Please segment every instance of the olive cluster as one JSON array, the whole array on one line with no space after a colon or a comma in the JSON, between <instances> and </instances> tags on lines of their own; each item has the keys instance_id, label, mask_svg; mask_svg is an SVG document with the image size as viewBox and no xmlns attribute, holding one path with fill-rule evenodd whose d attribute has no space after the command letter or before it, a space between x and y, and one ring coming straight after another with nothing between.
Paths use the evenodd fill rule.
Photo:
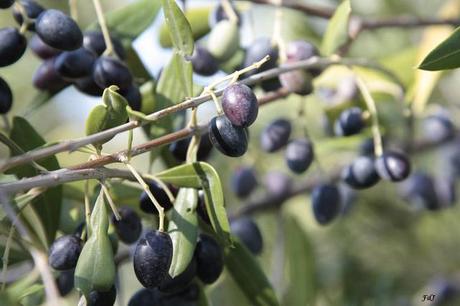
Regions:
<instances>
[{"instance_id":1,"label":"olive cluster","mask_svg":"<svg viewBox=\"0 0 460 306\"><path fill-rule=\"evenodd\" d=\"M134 80L129 68L123 61L126 57L126 52L121 42L115 37L110 37L114 51L110 54L106 54L106 45L102 32L96 31L83 33L76 22L61 11L54 9L46 9L32 0L23 0L19 2L27 16L23 16L18 6L14 6L12 11L15 19L20 24L27 22L26 30L34 33L29 42L30 49L43 61L36 71L33 77L33 83L35 87L41 90L55 93L72 84L81 92L93 96L101 96L104 89L112 85L119 86L121 95L126 98L130 106L137 111L141 109L141 95L138 86L134 84ZM0 67L10 65L20 59L26 50L27 42L26 35L14 27L10 27L0 30L0 38L3 42L0 48ZM8 92L2 82L2 110L8 108Z\"/></svg>"}]
</instances>

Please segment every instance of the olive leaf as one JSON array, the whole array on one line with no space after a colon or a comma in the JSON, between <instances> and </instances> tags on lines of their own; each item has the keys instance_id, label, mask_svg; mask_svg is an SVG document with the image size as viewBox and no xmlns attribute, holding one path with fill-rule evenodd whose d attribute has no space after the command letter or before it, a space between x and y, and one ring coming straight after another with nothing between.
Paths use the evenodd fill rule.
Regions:
<instances>
[{"instance_id":1,"label":"olive leaf","mask_svg":"<svg viewBox=\"0 0 460 306\"><path fill-rule=\"evenodd\" d=\"M106 19L110 32L115 32L123 41L126 46L126 40L129 43L133 41L153 23L160 9L160 1L144 0L140 0L135 2L119 9L105 14ZM99 29L99 22L94 22L86 29L91 30Z\"/></svg>"},{"instance_id":2,"label":"olive leaf","mask_svg":"<svg viewBox=\"0 0 460 306\"><path fill-rule=\"evenodd\" d=\"M289 285L283 299L283 305L304 305L310 303L315 305L315 296L317 288L317 282L315 256L312 243L306 233L295 219L295 217L289 216L284 221L285 229L285 233L289 233L289 239L286 239L286 264L288 273Z\"/></svg>"},{"instance_id":3,"label":"olive leaf","mask_svg":"<svg viewBox=\"0 0 460 306\"><path fill-rule=\"evenodd\" d=\"M91 230L89 238L85 244L79 257L75 271L75 287L87 297L92 290L107 291L111 288L115 280L115 270L114 255L111 242L108 233L109 225L108 214L102 191L100 192L91 215L90 222L90 226Z\"/></svg>"},{"instance_id":4,"label":"olive leaf","mask_svg":"<svg viewBox=\"0 0 460 306\"><path fill-rule=\"evenodd\" d=\"M192 36L195 41L199 39L208 34L210 30L209 21L209 16L211 11L211 7L189 7L185 13L185 17L190 25L192 33ZM167 23L163 23L160 28L159 37L160 45L165 48L169 48L173 47L173 43L169 32Z\"/></svg>"},{"instance_id":5,"label":"olive leaf","mask_svg":"<svg viewBox=\"0 0 460 306\"><path fill-rule=\"evenodd\" d=\"M233 247L227 248L225 250L225 265L235 282L253 306L276 306L280 305L273 289L254 255L235 237Z\"/></svg>"},{"instance_id":6,"label":"olive leaf","mask_svg":"<svg viewBox=\"0 0 460 306\"><path fill-rule=\"evenodd\" d=\"M128 113L126 109L128 103L124 97L117 93L118 87L112 86L106 89L105 88L102 99L105 105L98 105L92 109L86 121L86 135L91 135L114 127L125 123L128 119ZM104 140L93 144L96 148L101 148L102 144L110 140L110 138Z\"/></svg>"},{"instance_id":7,"label":"olive leaf","mask_svg":"<svg viewBox=\"0 0 460 306\"><path fill-rule=\"evenodd\" d=\"M46 234L47 242L51 243L54 239L57 230L59 226L58 222L61 210L62 194L62 186L57 186L48 189L32 201L31 205L38 215L40 221L43 225ZM11 131L9 136L10 154L13 156L44 146L46 142L38 132L22 117L14 117ZM37 169L30 165L22 165L11 169L6 172L9 174L14 174L19 178L35 176L40 174ZM57 158L54 155L37 161L37 164L48 170L56 170L60 168Z\"/></svg>"},{"instance_id":8,"label":"olive leaf","mask_svg":"<svg viewBox=\"0 0 460 306\"><path fill-rule=\"evenodd\" d=\"M452 69L460 67L460 26L447 38L443 41L437 46L425 57L421 63L418 68L422 70L435 71Z\"/></svg>"},{"instance_id":9,"label":"olive leaf","mask_svg":"<svg viewBox=\"0 0 460 306\"><path fill-rule=\"evenodd\" d=\"M195 162L171 168L158 174L157 177L165 182L173 184L180 187L184 187L197 188L201 187L204 191L206 207L212 226L219 240L223 245L230 246L232 243L230 232L230 226L224 204L223 188L218 174L212 166L203 162Z\"/></svg>"},{"instance_id":10,"label":"olive leaf","mask_svg":"<svg viewBox=\"0 0 460 306\"><path fill-rule=\"evenodd\" d=\"M194 47L194 40L191 27L187 19L181 9L177 5L175 0L162 0L164 14L166 23L168 27L169 33L173 44L177 51L183 56L188 55L192 55Z\"/></svg>"},{"instance_id":11,"label":"olive leaf","mask_svg":"<svg viewBox=\"0 0 460 306\"><path fill-rule=\"evenodd\" d=\"M338 6L333 16L329 21L322 43L322 53L325 55L331 55L341 46L348 40L348 25L349 19L351 12L351 7L350 0L345 0Z\"/></svg>"},{"instance_id":12,"label":"olive leaf","mask_svg":"<svg viewBox=\"0 0 460 306\"><path fill-rule=\"evenodd\" d=\"M193 257L198 234L198 221L196 211L198 200L197 190L193 188L180 188L169 219L168 232L172 240L173 246L173 255L169 273L171 277L175 277L185 271Z\"/></svg>"}]
</instances>

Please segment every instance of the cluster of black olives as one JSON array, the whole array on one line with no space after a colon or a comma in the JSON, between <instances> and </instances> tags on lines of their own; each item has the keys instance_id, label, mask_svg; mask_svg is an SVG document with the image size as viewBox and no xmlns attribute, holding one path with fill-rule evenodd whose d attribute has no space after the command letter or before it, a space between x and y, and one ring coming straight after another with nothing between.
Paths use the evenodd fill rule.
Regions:
<instances>
[{"instance_id":1,"label":"cluster of black olives","mask_svg":"<svg viewBox=\"0 0 460 306\"><path fill-rule=\"evenodd\" d=\"M71 18L59 10L44 8L33 0L22 0L20 3L28 17L24 19L18 6L13 7L13 15L19 24L23 23L25 19L28 23L26 29L34 33L29 42L29 47L43 62L33 76L33 83L36 88L53 93L57 92L69 85L73 84L80 91L91 96L101 96L104 89L112 85L118 86L122 95L127 99L130 106L137 111L141 109L141 95L139 89L134 83L132 74L123 60L126 56L123 46L118 39L110 37L114 47L113 54L105 54L106 46L102 32L98 31L83 33L76 22ZM0 67L10 65L20 59L26 50L27 42L25 35L15 28L11 27L0 30L0 39L3 43L0 47ZM2 110L8 106L7 91L2 88Z\"/></svg>"},{"instance_id":2,"label":"cluster of black olives","mask_svg":"<svg viewBox=\"0 0 460 306\"><path fill-rule=\"evenodd\" d=\"M74 272L81 252L85 243L81 238L85 231L85 223L82 223L73 234L64 235L56 239L50 247L48 261L50 266L59 273L56 279L56 284L61 295L65 296L73 290L74 286ZM115 255L118 248L118 240L128 244L133 244L138 240L142 233L142 224L139 215L133 210L127 207L123 207L118 210L122 219L118 220L112 215L112 224L115 230L116 236L109 235L112 245L112 249ZM96 306L103 306L107 305L112 306L116 298L116 287L112 286L109 291L92 291L89 295L87 305Z\"/></svg>"},{"instance_id":3,"label":"cluster of black olives","mask_svg":"<svg viewBox=\"0 0 460 306\"><path fill-rule=\"evenodd\" d=\"M212 144L222 153L231 157L239 157L246 153L248 146L248 140L249 136L247 128L256 120L258 113L258 101L251 88L243 84L235 83L224 90L222 98L222 107L224 114L213 118L210 122L208 127L209 137Z\"/></svg>"}]
</instances>

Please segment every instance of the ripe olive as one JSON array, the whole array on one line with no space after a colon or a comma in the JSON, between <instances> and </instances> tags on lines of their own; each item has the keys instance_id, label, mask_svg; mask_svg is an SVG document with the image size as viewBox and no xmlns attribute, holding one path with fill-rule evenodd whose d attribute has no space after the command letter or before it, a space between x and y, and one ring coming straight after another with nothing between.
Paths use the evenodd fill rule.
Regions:
<instances>
[{"instance_id":1,"label":"ripe olive","mask_svg":"<svg viewBox=\"0 0 460 306\"><path fill-rule=\"evenodd\" d=\"M423 139L427 140L433 143L441 143L452 139L455 135L455 127L451 119L447 115L441 114L431 115L424 119L422 125L422 129Z\"/></svg>"},{"instance_id":2,"label":"ripe olive","mask_svg":"<svg viewBox=\"0 0 460 306\"><path fill-rule=\"evenodd\" d=\"M287 44L286 49L286 55L289 63L290 62L306 60L312 57L319 55L318 49L314 45L307 41L297 40L298 41L293 41ZM311 68L307 70L311 75L315 77L319 75L323 71L319 68Z\"/></svg>"},{"instance_id":3,"label":"ripe olive","mask_svg":"<svg viewBox=\"0 0 460 306\"><path fill-rule=\"evenodd\" d=\"M288 166L293 172L299 174L304 172L308 169L312 162L314 158L314 151L312 143L308 139L305 138L301 139L296 139L290 142L287 146L285 154L285 159Z\"/></svg>"},{"instance_id":4,"label":"ripe olive","mask_svg":"<svg viewBox=\"0 0 460 306\"><path fill-rule=\"evenodd\" d=\"M25 36L20 33L16 28L11 27L7 27L0 30L0 42L1 40L0 49L0 67L8 66L18 61L23 55L25 51L27 46L27 42Z\"/></svg>"},{"instance_id":5,"label":"ripe olive","mask_svg":"<svg viewBox=\"0 0 460 306\"><path fill-rule=\"evenodd\" d=\"M148 231L145 235L137 244L133 258L134 270L137 278L144 287L152 289L160 285L166 278L171 264L173 248L171 238L167 233L158 231Z\"/></svg>"},{"instance_id":6,"label":"ripe olive","mask_svg":"<svg viewBox=\"0 0 460 306\"><path fill-rule=\"evenodd\" d=\"M176 293L181 291L185 289L191 283L193 279L196 275L197 268L197 264L194 256L191 261L185 270L180 274L173 278L167 273L166 277L158 288L161 292L170 293Z\"/></svg>"},{"instance_id":7,"label":"ripe olive","mask_svg":"<svg viewBox=\"0 0 460 306\"><path fill-rule=\"evenodd\" d=\"M222 115L223 116L214 117L209 124L208 131L209 129L209 135L211 142L219 151L225 155L232 157L238 157L243 155L246 153L248 146L248 137L247 133L245 129L240 127L234 126L227 117Z\"/></svg>"},{"instance_id":8,"label":"ripe olive","mask_svg":"<svg viewBox=\"0 0 460 306\"><path fill-rule=\"evenodd\" d=\"M255 95L252 91L247 85L236 83L226 88L223 93L222 98L222 107L224 112L228 119L234 126L243 127L247 127L251 125L256 119L258 114L258 103L257 99Z\"/></svg>"},{"instance_id":9,"label":"ripe olive","mask_svg":"<svg viewBox=\"0 0 460 306\"><path fill-rule=\"evenodd\" d=\"M351 164L344 168L341 174L341 179L351 187L357 189L363 189L368 188L375 185L380 179L375 168L374 158L370 156L361 156L354 160Z\"/></svg>"},{"instance_id":10,"label":"ripe olive","mask_svg":"<svg viewBox=\"0 0 460 306\"><path fill-rule=\"evenodd\" d=\"M263 239L259 228L255 222L251 218L247 217L243 217L231 221L231 230L233 234L239 238L242 242L253 254L258 255L262 252L263 246Z\"/></svg>"},{"instance_id":11,"label":"ripe olive","mask_svg":"<svg viewBox=\"0 0 460 306\"><path fill-rule=\"evenodd\" d=\"M61 271L56 279L56 284L60 295L63 297L67 295L73 290L74 286L74 270L70 270L66 271Z\"/></svg>"},{"instance_id":12,"label":"ripe olive","mask_svg":"<svg viewBox=\"0 0 460 306\"><path fill-rule=\"evenodd\" d=\"M340 211L341 201L341 197L338 189L335 185L327 184L321 184L314 188L311 194L313 213L316 220L320 225L325 225L329 223L337 216Z\"/></svg>"},{"instance_id":13,"label":"ripe olive","mask_svg":"<svg viewBox=\"0 0 460 306\"><path fill-rule=\"evenodd\" d=\"M106 48L105 40L102 32L96 31L92 31L90 32L85 32L83 38L83 46L84 48L93 52L98 56L101 56L105 52ZM114 50L117 56L122 60L126 58L126 53L123 45L120 40L115 37L111 36L111 41L113 45Z\"/></svg>"},{"instance_id":14,"label":"ripe olive","mask_svg":"<svg viewBox=\"0 0 460 306\"><path fill-rule=\"evenodd\" d=\"M221 247L210 235L200 234L195 251L195 255L197 263L197 275L202 282L206 284L212 284L218 279L222 272L224 267L224 262L223 251Z\"/></svg>"},{"instance_id":15,"label":"ripe olive","mask_svg":"<svg viewBox=\"0 0 460 306\"><path fill-rule=\"evenodd\" d=\"M253 70L245 75L248 76L271 69L276 67L278 59L278 48L273 44L271 39L267 37L260 37L253 41L250 46L246 50L246 54L244 62L244 67L247 67L261 60L266 56L269 55L270 59L266 62L258 69Z\"/></svg>"},{"instance_id":16,"label":"ripe olive","mask_svg":"<svg viewBox=\"0 0 460 306\"><path fill-rule=\"evenodd\" d=\"M104 92L104 88L102 88L98 85L96 83L94 80L93 75L81 78L80 78L76 80L73 80L73 84L79 91L88 95L98 97L102 96L103 92Z\"/></svg>"},{"instance_id":17,"label":"ripe olive","mask_svg":"<svg viewBox=\"0 0 460 306\"><path fill-rule=\"evenodd\" d=\"M68 84L57 72L55 68L54 61L55 63L55 58L50 58L52 59L45 60L38 68L33 76L33 83L36 88L44 91L48 91L54 93L59 91L67 86Z\"/></svg>"},{"instance_id":18,"label":"ripe olive","mask_svg":"<svg viewBox=\"0 0 460 306\"><path fill-rule=\"evenodd\" d=\"M125 89L120 90L120 94L126 99L129 105L133 110L137 111L141 111L142 103L142 96L139 87L133 84L134 85L132 85Z\"/></svg>"},{"instance_id":19,"label":"ripe olive","mask_svg":"<svg viewBox=\"0 0 460 306\"><path fill-rule=\"evenodd\" d=\"M29 46L32 51L41 59L48 59L56 56L62 52L63 51L54 48L48 45L36 34L34 34L31 38L29 42Z\"/></svg>"},{"instance_id":20,"label":"ripe olive","mask_svg":"<svg viewBox=\"0 0 460 306\"><path fill-rule=\"evenodd\" d=\"M235 195L240 198L244 198L250 195L252 191L256 188L258 184L256 175L255 170L251 167L238 167L234 172L231 179L231 188Z\"/></svg>"},{"instance_id":21,"label":"ripe olive","mask_svg":"<svg viewBox=\"0 0 460 306\"><path fill-rule=\"evenodd\" d=\"M31 21L33 22L28 25L27 29L33 31L35 30L35 25L34 21L44 10L44 8L35 1L31 0L24 0L20 1L20 2L23 7L24 7L26 14ZM13 15L14 19L18 22L19 25L22 25L23 21L23 17L19 8L15 6L13 9Z\"/></svg>"},{"instance_id":22,"label":"ripe olive","mask_svg":"<svg viewBox=\"0 0 460 306\"><path fill-rule=\"evenodd\" d=\"M218 64L216 60L210 52L205 48L199 45L197 45L191 58L190 58L194 72L200 75L206 76L210 76L216 73L219 69Z\"/></svg>"},{"instance_id":23,"label":"ripe olive","mask_svg":"<svg viewBox=\"0 0 460 306\"><path fill-rule=\"evenodd\" d=\"M379 175L382 179L389 180L394 182L398 182L403 180L407 178L411 171L411 166L410 161L406 154L401 152L391 151L386 151L380 156L376 159L375 163L375 167Z\"/></svg>"},{"instance_id":24,"label":"ripe olive","mask_svg":"<svg viewBox=\"0 0 460 306\"><path fill-rule=\"evenodd\" d=\"M10 7L14 4L14 0L0 0L0 9L6 9Z\"/></svg>"},{"instance_id":25,"label":"ripe olive","mask_svg":"<svg viewBox=\"0 0 460 306\"><path fill-rule=\"evenodd\" d=\"M354 135L360 132L364 128L365 123L363 119L363 115L361 109L357 107L353 107L348 109L347 109L342 112L339 117L336 121L334 127L335 134L338 136L347 136Z\"/></svg>"},{"instance_id":26,"label":"ripe olive","mask_svg":"<svg viewBox=\"0 0 460 306\"><path fill-rule=\"evenodd\" d=\"M191 137L184 139L180 140L173 143L169 146L169 150L174 157L179 161L185 161L187 152L191 139ZM199 147L198 146L197 159L200 161L206 160L209 156L212 150L213 146L209 138L209 133L204 133L201 137Z\"/></svg>"},{"instance_id":27,"label":"ripe olive","mask_svg":"<svg viewBox=\"0 0 460 306\"><path fill-rule=\"evenodd\" d=\"M75 268L79 257L83 247L83 241L79 237L72 235L66 235L60 237L54 241L49 250L49 256L48 260L51 267L56 270L62 271L69 270Z\"/></svg>"},{"instance_id":28,"label":"ripe olive","mask_svg":"<svg viewBox=\"0 0 460 306\"><path fill-rule=\"evenodd\" d=\"M93 73L93 77L96 83L102 88L107 88L113 85L118 86L121 90L126 89L132 85L133 79L132 75L128 67L121 61L117 59L112 57L102 56L96 60L94 67Z\"/></svg>"},{"instance_id":29,"label":"ripe olive","mask_svg":"<svg viewBox=\"0 0 460 306\"><path fill-rule=\"evenodd\" d=\"M281 118L271 122L262 132L260 139L262 149L267 152L274 152L282 148L288 143L291 132L291 123L285 119Z\"/></svg>"},{"instance_id":30,"label":"ripe olive","mask_svg":"<svg viewBox=\"0 0 460 306\"><path fill-rule=\"evenodd\" d=\"M410 202L415 208L423 209L436 210L441 208L439 200L436 192L435 185L433 178L429 175L421 172L416 172L407 179L402 186L404 198Z\"/></svg>"},{"instance_id":31,"label":"ripe olive","mask_svg":"<svg viewBox=\"0 0 460 306\"><path fill-rule=\"evenodd\" d=\"M81 47L83 42L83 34L75 21L61 11L53 9L48 9L41 13L38 17L35 24L36 32L46 44L57 49L70 51L75 50Z\"/></svg>"},{"instance_id":32,"label":"ripe olive","mask_svg":"<svg viewBox=\"0 0 460 306\"><path fill-rule=\"evenodd\" d=\"M172 208L173 204L164 189L156 182L153 181L148 184L151 192L154 197L157 201L164 209L166 211ZM140 206L141 210L145 212L145 213L158 214L158 212L154 204L150 199L145 191L142 191L140 198Z\"/></svg>"},{"instance_id":33,"label":"ripe olive","mask_svg":"<svg viewBox=\"0 0 460 306\"><path fill-rule=\"evenodd\" d=\"M142 230L142 226L141 219L135 211L130 208L126 207L119 208L119 213L122 219L117 221L114 215L112 215L112 222L115 228L117 234L120 240L125 243L129 244L133 243L138 240L141 234Z\"/></svg>"},{"instance_id":34,"label":"ripe olive","mask_svg":"<svg viewBox=\"0 0 460 306\"><path fill-rule=\"evenodd\" d=\"M0 114L5 114L11 109L13 101L13 95L11 90L8 84L4 79L0 77Z\"/></svg>"},{"instance_id":35,"label":"ripe olive","mask_svg":"<svg viewBox=\"0 0 460 306\"><path fill-rule=\"evenodd\" d=\"M57 56L54 62L56 72L63 78L68 79L76 79L91 76L96 57L94 53L83 48L79 48L79 49L71 51L66 51L62 53Z\"/></svg>"},{"instance_id":36,"label":"ripe olive","mask_svg":"<svg viewBox=\"0 0 460 306\"><path fill-rule=\"evenodd\" d=\"M87 306L113 306L115 302L116 298L116 294L117 294L115 286L112 286L110 290L104 292L102 291L94 291L90 292L87 303Z\"/></svg>"}]
</instances>

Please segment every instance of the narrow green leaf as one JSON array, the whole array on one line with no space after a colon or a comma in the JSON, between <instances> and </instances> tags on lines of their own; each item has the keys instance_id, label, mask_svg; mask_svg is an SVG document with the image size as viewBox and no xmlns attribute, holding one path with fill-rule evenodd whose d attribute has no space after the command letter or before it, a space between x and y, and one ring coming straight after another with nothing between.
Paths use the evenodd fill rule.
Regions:
<instances>
[{"instance_id":1,"label":"narrow green leaf","mask_svg":"<svg viewBox=\"0 0 460 306\"><path fill-rule=\"evenodd\" d=\"M105 291L109 290L112 286L115 280L115 272L114 255L110 238L108 234L109 224L107 209L104 201L103 194L100 192L91 215L90 224L91 233L89 238L85 244L79 257L75 271L75 287L79 290L87 297L92 290Z\"/></svg>"},{"instance_id":2,"label":"narrow green leaf","mask_svg":"<svg viewBox=\"0 0 460 306\"><path fill-rule=\"evenodd\" d=\"M180 189L173 207L168 226L168 231L173 243L173 257L169 271L170 277L175 277L185 271L193 257L198 234L198 221L196 211L198 200L197 190L193 188L182 188Z\"/></svg>"},{"instance_id":3,"label":"narrow green leaf","mask_svg":"<svg viewBox=\"0 0 460 306\"><path fill-rule=\"evenodd\" d=\"M171 168L157 174L156 173L156 177L167 183L169 183L180 187L197 188L201 188L201 179L197 174L192 164L184 164L173 168Z\"/></svg>"},{"instance_id":4,"label":"narrow green leaf","mask_svg":"<svg viewBox=\"0 0 460 306\"><path fill-rule=\"evenodd\" d=\"M349 19L351 12L351 7L350 0L345 0L338 6L333 16L330 20L325 33L322 43L322 53L325 55L331 55L341 46L348 40L348 25Z\"/></svg>"},{"instance_id":5,"label":"narrow green leaf","mask_svg":"<svg viewBox=\"0 0 460 306\"><path fill-rule=\"evenodd\" d=\"M134 40L153 23L158 13L161 6L159 1L145 0L140 0L116 10L105 14L108 26L111 32L116 34L116 36L121 38L126 41L131 42ZM88 30L94 30L99 28L98 22L93 22L88 28Z\"/></svg>"},{"instance_id":6,"label":"narrow green leaf","mask_svg":"<svg viewBox=\"0 0 460 306\"><path fill-rule=\"evenodd\" d=\"M305 231L301 227L293 217L288 217L285 221L285 236L289 237L286 241L286 264L289 275L287 278L289 282L286 292L283 298L283 305L315 305L315 298L317 282L316 267L313 247L311 242Z\"/></svg>"},{"instance_id":7,"label":"narrow green leaf","mask_svg":"<svg viewBox=\"0 0 460 306\"><path fill-rule=\"evenodd\" d=\"M460 67L460 26L446 39L442 42L427 55L419 66L418 68L422 70L435 71L452 69Z\"/></svg>"},{"instance_id":8,"label":"narrow green leaf","mask_svg":"<svg viewBox=\"0 0 460 306\"><path fill-rule=\"evenodd\" d=\"M257 260L251 252L236 238L234 238L234 247L226 248L225 253L225 265L235 282L246 296L253 306L276 306L280 305L277 299L274 291Z\"/></svg>"},{"instance_id":9,"label":"narrow green leaf","mask_svg":"<svg viewBox=\"0 0 460 306\"><path fill-rule=\"evenodd\" d=\"M218 174L212 166L203 162L198 162L181 165L167 170L158 174L157 177L162 180L180 187L203 188L205 195L206 208L213 228L217 236L221 243L227 246L231 245L232 243L230 232L230 227L226 211L224 205L224 199L222 185Z\"/></svg>"},{"instance_id":10,"label":"narrow green leaf","mask_svg":"<svg viewBox=\"0 0 460 306\"><path fill-rule=\"evenodd\" d=\"M185 13L185 16L189 23L191 27L193 39L196 41L204 36L209 33L210 29L209 22L209 15L211 11L211 7L189 7ZM169 48L174 47L169 32L167 24L163 23L160 28L159 37L160 45L165 48Z\"/></svg>"},{"instance_id":11,"label":"narrow green leaf","mask_svg":"<svg viewBox=\"0 0 460 306\"><path fill-rule=\"evenodd\" d=\"M174 46L181 55L192 55L194 47L194 41L191 27L189 23L181 9L176 4L175 0L162 0L164 14L166 23L168 27L171 39Z\"/></svg>"},{"instance_id":12,"label":"narrow green leaf","mask_svg":"<svg viewBox=\"0 0 460 306\"><path fill-rule=\"evenodd\" d=\"M59 226L59 220L62 198L62 186L50 188L32 201L32 205L39 217L45 229L48 244L53 241L57 230ZM16 155L21 151L26 152L42 146L47 143L41 136L24 118L18 117L13 117L13 125L10 134L10 139L19 147L11 151L11 157ZM7 173L14 174L19 178L30 177L40 174L37 169L29 165L22 165L9 170ZM60 167L56 156L52 156L36 161L39 165L50 171L59 169Z\"/></svg>"},{"instance_id":13,"label":"narrow green leaf","mask_svg":"<svg viewBox=\"0 0 460 306\"><path fill-rule=\"evenodd\" d=\"M206 163L200 162L193 164L196 172L201 178L202 182L202 187L204 191L207 212L214 230L221 243L226 246L232 246L232 243L230 227L224 204L223 188L218 174L212 166Z\"/></svg>"}]
</instances>

